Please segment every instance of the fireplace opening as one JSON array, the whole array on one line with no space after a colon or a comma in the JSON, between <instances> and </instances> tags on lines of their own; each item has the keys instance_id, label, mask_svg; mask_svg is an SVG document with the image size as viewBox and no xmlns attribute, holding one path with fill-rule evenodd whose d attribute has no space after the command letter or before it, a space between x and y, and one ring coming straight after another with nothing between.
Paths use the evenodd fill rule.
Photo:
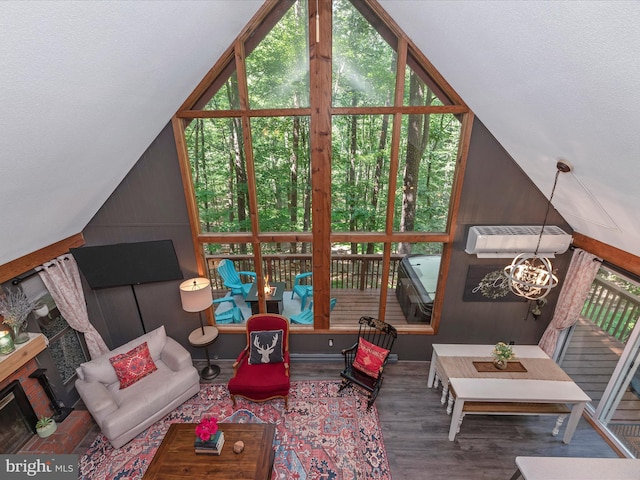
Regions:
<instances>
[{"instance_id":1,"label":"fireplace opening","mask_svg":"<svg viewBox=\"0 0 640 480\"><path fill-rule=\"evenodd\" d=\"M35 433L35 425L37 421L37 417L19 380L15 380L0 391L0 453L5 454L9 454L16 453Z\"/></svg>"}]
</instances>

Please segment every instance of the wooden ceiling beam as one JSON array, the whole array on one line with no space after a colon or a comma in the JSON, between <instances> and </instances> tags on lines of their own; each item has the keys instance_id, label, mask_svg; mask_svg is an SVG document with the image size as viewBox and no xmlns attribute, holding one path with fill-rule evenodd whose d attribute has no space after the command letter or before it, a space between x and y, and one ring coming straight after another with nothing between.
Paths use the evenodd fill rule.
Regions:
<instances>
[{"instance_id":1,"label":"wooden ceiling beam","mask_svg":"<svg viewBox=\"0 0 640 480\"><path fill-rule=\"evenodd\" d=\"M640 277L640 257L634 255L630 253L609 245L577 232L573 232L573 245L591 253L601 258L608 263L621 268Z\"/></svg>"},{"instance_id":2,"label":"wooden ceiling beam","mask_svg":"<svg viewBox=\"0 0 640 480\"><path fill-rule=\"evenodd\" d=\"M85 241L82 233L78 233L55 243L0 266L0 283L4 282L28 271L36 267L61 255L68 253L70 248L75 248L84 245Z\"/></svg>"}]
</instances>

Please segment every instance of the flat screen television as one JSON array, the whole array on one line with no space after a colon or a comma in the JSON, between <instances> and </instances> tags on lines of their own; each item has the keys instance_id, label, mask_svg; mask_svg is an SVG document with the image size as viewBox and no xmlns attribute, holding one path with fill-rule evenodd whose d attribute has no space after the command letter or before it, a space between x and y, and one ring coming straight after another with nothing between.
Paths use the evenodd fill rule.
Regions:
<instances>
[{"instance_id":1,"label":"flat screen television","mask_svg":"<svg viewBox=\"0 0 640 480\"><path fill-rule=\"evenodd\" d=\"M174 247L171 240L160 240L131 243L123 243L99 246L90 246L70 249L81 271L92 289L158 282L183 279Z\"/></svg>"}]
</instances>

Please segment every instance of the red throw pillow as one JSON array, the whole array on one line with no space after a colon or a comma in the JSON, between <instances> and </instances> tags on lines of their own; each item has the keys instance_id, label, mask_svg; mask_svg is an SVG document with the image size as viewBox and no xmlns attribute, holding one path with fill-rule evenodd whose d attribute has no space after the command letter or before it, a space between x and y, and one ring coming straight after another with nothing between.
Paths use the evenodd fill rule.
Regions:
<instances>
[{"instance_id":1,"label":"red throw pillow","mask_svg":"<svg viewBox=\"0 0 640 480\"><path fill-rule=\"evenodd\" d=\"M362 338L360 338L355 360L353 363L353 367L371 377L378 378L385 359L389 352L389 350L379 347Z\"/></svg>"},{"instance_id":2,"label":"red throw pillow","mask_svg":"<svg viewBox=\"0 0 640 480\"><path fill-rule=\"evenodd\" d=\"M109 359L115 370L120 383L120 389L124 389L157 370L157 368L150 354L148 347L147 342L144 343L134 348L128 352L117 355Z\"/></svg>"}]
</instances>

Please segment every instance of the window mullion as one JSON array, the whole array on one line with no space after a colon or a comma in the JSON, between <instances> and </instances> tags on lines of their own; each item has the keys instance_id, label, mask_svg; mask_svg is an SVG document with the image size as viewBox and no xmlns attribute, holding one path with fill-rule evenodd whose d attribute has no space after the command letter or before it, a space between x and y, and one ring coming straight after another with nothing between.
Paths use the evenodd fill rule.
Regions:
<instances>
[{"instance_id":1,"label":"window mullion","mask_svg":"<svg viewBox=\"0 0 640 480\"><path fill-rule=\"evenodd\" d=\"M252 243L255 259L255 271L258 283L257 287L260 312L266 312L266 303L264 293L264 274L262 266L262 254L259 241L258 242L259 223L257 211L257 192L250 118L248 114L249 110L249 98L246 74L246 69L244 43L238 39L235 49L236 68L241 111L244 112L241 119L247 178L247 186L249 202L249 214L251 226L252 238Z\"/></svg>"},{"instance_id":2,"label":"window mullion","mask_svg":"<svg viewBox=\"0 0 640 480\"><path fill-rule=\"evenodd\" d=\"M332 0L318 0L309 2L309 16L311 20L309 31L310 55L311 154L312 188L312 230L313 234L312 261L314 276L314 307L315 329L329 329L330 310L329 306L331 267L331 245L330 241L331 223L331 109L332 4Z\"/></svg>"}]
</instances>

